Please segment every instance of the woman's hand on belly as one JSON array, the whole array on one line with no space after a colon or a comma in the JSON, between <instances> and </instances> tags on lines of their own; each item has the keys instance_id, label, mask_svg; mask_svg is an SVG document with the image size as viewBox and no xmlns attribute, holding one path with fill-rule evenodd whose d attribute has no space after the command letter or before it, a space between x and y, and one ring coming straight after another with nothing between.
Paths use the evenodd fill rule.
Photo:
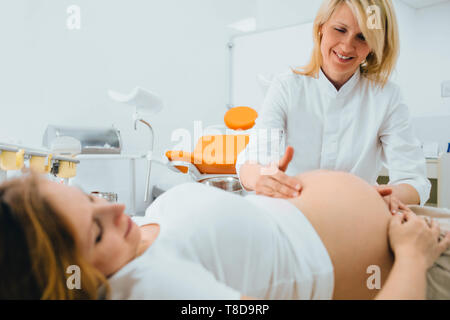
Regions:
<instances>
[{"instance_id":1,"label":"woman's hand on belly","mask_svg":"<svg viewBox=\"0 0 450 320\"><path fill-rule=\"evenodd\" d=\"M254 190L258 194L276 198L293 198L299 196L302 188L301 181L284 173L293 157L294 149L290 146L288 146L283 157L278 162L274 162L269 166L265 166L254 164L245 163L241 168L240 177L241 182L247 189Z\"/></svg>"},{"instance_id":2,"label":"woman's hand on belly","mask_svg":"<svg viewBox=\"0 0 450 320\"><path fill-rule=\"evenodd\" d=\"M256 194L266 195L267 196L277 198L293 198L299 196L301 191L301 186L300 181L294 178L287 175L282 171L275 166L273 172L269 174L262 174L256 182L255 186L255 190Z\"/></svg>"},{"instance_id":3,"label":"woman's hand on belly","mask_svg":"<svg viewBox=\"0 0 450 320\"><path fill-rule=\"evenodd\" d=\"M412 213L412 211L401 201L396 196L392 194L393 192L392 188L384 185L379 185L381 186L374 186L375 188L383 198L383 199L387 205L392 214L396 214L399 210Z\"/></svg>"}]
</instances>

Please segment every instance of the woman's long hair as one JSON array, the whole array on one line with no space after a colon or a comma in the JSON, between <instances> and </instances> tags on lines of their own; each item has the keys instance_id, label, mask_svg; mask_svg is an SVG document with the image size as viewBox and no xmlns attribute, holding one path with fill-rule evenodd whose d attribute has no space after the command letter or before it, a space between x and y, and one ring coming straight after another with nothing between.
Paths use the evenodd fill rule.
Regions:
<instances>
[{"instance_id":1,"label":"woman's long hair","mask_svg":"<svg viewBox=\"0 0 450 320\"><path fill-rule=\"evenodd\" d=\"M346 4L350 7L358 22L360 28L369 46L372 50L364 62L360 66L361 74L368 79L373 85L377 84L383 87L388 81L391 74L395 67L399 53L399 40L398 25L393 5L391 0L324 0L315 19L313 27L313 36L314 44L310 62L305 66L293 70L294 73L305 75L317 78L323 61L320 48L321 42L320 28L328 21L337 8L341 5ZM375 5L378 11L370 11L378 16L381 23L380 28L371 28L367 25L370 18L368 14L368 8Z\"/></svg>"},{"instance_id":2,"label":"woman's long hair","mask_svg":"<svg viewBox=\"0 0 450 320\"><path fill-rule=\"evenodd\" d=\"M23 176L3 183L0 188L0 299L98 299L98 290L100 286L107 284L104 276L96 269L83 259L76 246L73 229L63 217L52 209L49 203L41 193L39 187L40 177L34 173L28 173ZM74 265L79 266L81 289L69 288L67 281L72 274L67 268Z\"/></svg>"}]
</instances>

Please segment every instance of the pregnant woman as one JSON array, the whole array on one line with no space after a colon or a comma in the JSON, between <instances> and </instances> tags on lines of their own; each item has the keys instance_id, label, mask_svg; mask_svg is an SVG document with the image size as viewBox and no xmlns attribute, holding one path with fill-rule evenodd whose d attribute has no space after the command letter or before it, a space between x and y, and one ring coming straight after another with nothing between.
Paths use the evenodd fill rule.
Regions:
<instances>
[{"instance_id":1,"label":"pregnant woman","mask_svg":"<svg viewBox=\"0 0 450 320\"><path fill-rule=\"evenodd\" d=\"M137 226L124 212L124 206L88 196L78 189L49 181L32 174L0 185L0 266L4 278L0 284L0 298L32 298L36 299L97 298L100 285L106 285L108 297L115 299L236 299L249 297L269 299L380 299L450 298L448 254L440 256L450 245L450 236L442 236L436 221L426 221L411 213L391 216L386 204L375 189L358 177L342 172L314 171L296 176L304 185L300 197L287 200L257 195L242 197L196 183L180 185L168 191L155 200ZM81 290L67 289L68 266L78 266L81 271ZM435 283L447 286L442 291ZM437 259L439 271L434 263Z\"/></svg>"}]
</instances>

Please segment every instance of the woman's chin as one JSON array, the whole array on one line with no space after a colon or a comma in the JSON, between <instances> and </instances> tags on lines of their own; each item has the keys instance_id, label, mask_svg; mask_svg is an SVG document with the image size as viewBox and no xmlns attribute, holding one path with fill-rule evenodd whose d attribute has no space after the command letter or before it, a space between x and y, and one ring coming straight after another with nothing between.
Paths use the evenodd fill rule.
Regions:
<instances>
[{"instance_id":1,"label":"woman's chin","mask_svg":"<svg viewBox=\"0 0 450 320\"><path fill-rule=\"evenodd\" d=\"M350 66L340 65L333 63L329 64L328 63L328 68L325 68L324 72L326 73L327 77L332 79L334 81L343 81L343 78L347 80L357 71L358 67L359 66Z\"/></svg>"},{"instance_id":2,"label":"woman's chin","mask_svg":"<svg viewBox=\"0 0 450 320\"><path fill-rule=\"evenodd\" d=\"M332 66L332 70L334 70L334 72L345 74L353 73L357 70L357 66L353 64L342 64L338 62L334 62L333 60Z\"/></svg>"}]
</instances>

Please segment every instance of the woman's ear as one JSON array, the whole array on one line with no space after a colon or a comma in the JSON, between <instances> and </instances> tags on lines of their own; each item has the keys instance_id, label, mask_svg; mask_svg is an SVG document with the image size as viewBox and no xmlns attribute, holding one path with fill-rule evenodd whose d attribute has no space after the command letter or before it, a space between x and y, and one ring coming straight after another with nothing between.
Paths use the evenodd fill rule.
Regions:
<instances>
[{"instance_id":1,"label":"woman's ear","mask_svg":"<svg viewBox=\"0 0 450 320\"><path fill-rule=\"evenodd\" d=\"M367 64L367 60L373 56L373 51L371 51L367 56L361 63L361 65L363 65Z\"/></svg>"}]
</instances>

